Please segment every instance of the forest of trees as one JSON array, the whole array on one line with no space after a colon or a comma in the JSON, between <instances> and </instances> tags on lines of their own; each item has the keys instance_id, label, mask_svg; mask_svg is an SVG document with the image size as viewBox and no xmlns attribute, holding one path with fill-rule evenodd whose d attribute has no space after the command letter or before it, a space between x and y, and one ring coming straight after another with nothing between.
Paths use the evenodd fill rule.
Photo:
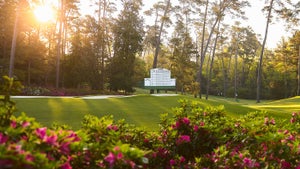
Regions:
<instances>
[{"instance_id":1,"label":"forest of trees","mask_svg":"<svg viewBox=\"0 0 300 169\"><path fill-rule=\"evenodd\" d=\"M89 0L95 10L92 15L82 15L79 6L81 2L77 0L59 0L57 5L52 5L57 15L55 22L40 23L35 17L33 11L34 7L39 5L44 1L14 0L0 0L0 75L9 75L16 78L26 86L38 86L46 88L79 88L87 86L100 92L107 91L124 91L128 93L132 92L134 87L140 86L144 78L149 76L149 69L154 68L165 68L171 70L173 78L176 78L177 83L176 90L183 93L191 93L198 96L205 95L206 99L211 95L221 95L225 97L235 97L260 100L285 98L300 95L300 30L293 29L298 24L300 3L288 0L266 0L264 6L257 10L263 10L265 14L265 34L261 37L254 32L251 27L242 26L241 22L245 21L245 7L250 6L252 1L242 0L178 0L179 4L169 0L159 0L152 6L144 6L142 0ZM268 35L269 23L283 21L292 32L292 37L283 37L275 49L268 49L265 44L268 36L278 36L276 35ZM240 18L233 24L227 23L225 18ZM152 23L145 22L146 17L154 18Z\"/></svg>"}]
</instances>

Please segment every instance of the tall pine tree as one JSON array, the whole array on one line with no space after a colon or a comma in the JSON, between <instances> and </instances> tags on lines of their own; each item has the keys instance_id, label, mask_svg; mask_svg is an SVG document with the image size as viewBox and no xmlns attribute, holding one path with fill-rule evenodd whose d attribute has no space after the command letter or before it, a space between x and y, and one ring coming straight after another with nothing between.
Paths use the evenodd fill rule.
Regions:
<instances>
[{"instance_id":1,"label":"tall pine tree","mask_svg":"<svg viewBox=\"0 0 300 169\"><path fill-rule=\"evenodd\" d=\"M132 92L134 83L133 79L134 75L134 68L135 58L137 54L142 51L142 43L144 31L143 30L143 21L141 16L139 16L139 11L142 5L141 0L122 0L123 8L115 22L113 26L114 42L113 47L114 55L111 61L110 68L110 89L114 91L123 90L126 92L124 93Z\"/></svg>"}]
</instances>

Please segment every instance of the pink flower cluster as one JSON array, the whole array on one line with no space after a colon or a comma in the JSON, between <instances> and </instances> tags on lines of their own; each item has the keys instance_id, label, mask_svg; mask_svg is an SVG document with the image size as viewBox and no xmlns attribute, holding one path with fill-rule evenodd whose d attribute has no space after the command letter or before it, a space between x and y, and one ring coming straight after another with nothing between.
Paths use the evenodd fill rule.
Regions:
<instances>
[{"instance_id":1,"label":"pink flower cluster","mask_svg":"<svg viewBox=\"0 0 300 169\"><path fill-rule=\"evenodd\" d=\"M174 166L179 165L179 166L185 162L186 160L182 155L178 160L176 159L171 159L169 163L170 163L170 166Z\"/></svg>"},{"instance_id":2,"label":"pink flower cluster","mask_svg":"<svg viewBox=\"0 0 300 169\"><path fill-rule=\"evenodd\" d=\"M128 165L133 169L137 166L136 165L132 160L129 160L125 159L124 155L123 154L118 146L116 146L113 151L114 152L109 152L109 153L104 159L109 165L110 168L113 168L117 163L121 163L125 165ZM105 167L105 164L104 163L100 163L99 166Z\"/></svg>"},{"instance_id":3,"label":"pink flower cluster","mask_svg":"<svg viewBox=\"0 0 300 169\"><path fill-rule=\"evenodd\" d=\"M275 123L275 119L273 117L271 120L267 117L266 116L264 123L266 125L273 125L277 124Z\"/></svg>"},{"instance_id":4,"label":"pink flower cluster","mask_svg":"<svg viewBox=\"0 0 300 169\"><path fill-rule=\"evenodd\" d=\"M111 124L107 126L107 130L111 130L116 131L119 129L117 125L113 125Z\"/></svg>"},{"instance_id":5,"label":"pink flower cluster","mask_svg":"<svg viewBox=\"0 0 300 169\"><path fill-rule=\"evenodd\" d=\"M179 145L184 143L188 143L192 140L190 140L190 136L188 135L180 135L176 141L176 144Z\"/></svg>"},{"instance_id":6,"label":"pink flower cluster","mask_svg":"<svg viewBox=\"0 0 300 169\"><path fill-rule=\"evenodd\" d=\"M48 131L48 135L47 132L47 128L45 127L41 128L37 128L35 131L36 136L37 135L40 140L41 138L42 143L45 143L51 146L53 151L56 151L62 155L64 155L68 157L67 161L60 167L63 169L70 169L72 168L70 164L70 163L72 159L69 155L71 151L70 148L70 146L72 143L80 141L80 139L77 135L77 134L72 131L67 131L59 130L57 134L53 131L52 130ZM51 154L50 152L47 156L49 160L53 161L56 159Z\"/></svg>"},{"instance_id":7,"label":"pink flower cluster","mask_svg":"<svg viewBox=\"0 0 300 169\"><path fill-rule=\"evenodd\" d=\"M299 122L300 116L300 112L298 113L294 113L296 112L292 113L292 118L290 119L290 123L296 123L298 119L298 124Z\"/></svg>"},{"instance_id":8,"label":"pink flower cluster","mask_svg":"<svg viewBox=\"0 0 300 169\"><path fill-rule=\"evenodd\" d=\"M8 140L8 136L7 136L2 133L0 133L0 144L5 144Z\"/></svg>"},{"instance_id":9,"label":"pink flower cluster","mask_svg":"<svg viewBox=\"0 0 300 169\"><path fill-rule=\"evenodd\" d=\"M177 121L176 121L175 125L172 126L173 129L179 129L182 125L189 126L190 125L190 121L189 118L185 117L182 118Z\"/></svg>"}]
</instances>

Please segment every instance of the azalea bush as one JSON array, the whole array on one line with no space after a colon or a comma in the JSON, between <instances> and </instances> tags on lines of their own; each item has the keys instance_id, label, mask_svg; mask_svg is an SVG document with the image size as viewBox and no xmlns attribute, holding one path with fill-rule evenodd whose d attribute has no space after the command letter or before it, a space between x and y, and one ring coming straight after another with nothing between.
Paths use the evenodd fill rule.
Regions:
<instances>
[{"instance_id":1,"label":"azalea bush","mask_svg":"<svg viewBox=\"0 0 300 169\"><path fill-rule=\"evenodd\" d=\"M42 126L35 119L28 117L24 113L16 118L12 113L15 109L15 105L7 96L0 103L0 168L59 168L63 169L120 168L130 169L141 168L161 168L166 169L189 168L294 168L300 168L300 125L300 113L292 113L290 120L277 121L263 112L253 112L239 118L232 118L227 116L224 107L203 107L195 101L179 100L181 106L173 109L173 114L161 114L160 131L150 131L128 124L123 120L115 121L112 116L98 117L87 114L82 121L80 130L74 131L69 126L55 124L51 127ZM12 87L4 89L14 90L13 84ZM12 84L13 80L8 82Z\"/></svg>"}]
</instances>

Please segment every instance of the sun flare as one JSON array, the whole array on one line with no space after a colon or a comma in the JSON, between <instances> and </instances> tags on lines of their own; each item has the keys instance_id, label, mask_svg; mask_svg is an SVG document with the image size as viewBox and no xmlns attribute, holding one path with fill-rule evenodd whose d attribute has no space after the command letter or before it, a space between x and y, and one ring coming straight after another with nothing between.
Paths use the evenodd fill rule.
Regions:
<instances>
[{"instance_id":1,"label":"sun flare","mask_svg":"<svg viewBox=\"0 0 300 169\"><path fill-rule=\"evenodd\" d=\"M43 22L47 22L55 20L55 17L53 9L50 7L45 5L43 6L37 6L34 10L35 17L36 17L38 21Z\"/></svg>"}]
</instances>

